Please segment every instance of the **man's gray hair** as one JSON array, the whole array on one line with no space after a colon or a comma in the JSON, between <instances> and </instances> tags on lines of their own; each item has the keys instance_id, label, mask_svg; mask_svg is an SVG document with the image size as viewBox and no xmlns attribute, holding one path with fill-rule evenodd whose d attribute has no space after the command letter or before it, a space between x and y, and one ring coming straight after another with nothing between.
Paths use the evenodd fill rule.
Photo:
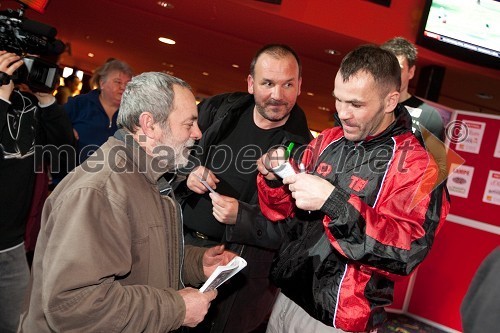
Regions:
<instances>
[{"instance_id":1,"label":"man's gray hair","mask_svg":"<svg viewBox=\"0 0 500 333\"><path fill-rule=\"evenodd\" d=\"M117 122L118 126L127 129L134 134L139 126L139 117L144 112L150 112L155 122L162 124L166 124L168 117L174 106L174 84L191 90L189 84L182 80L173 76L159 72L146 72L132 78L132 79L127 85L122 97Z\"/></svg>"},{"instance_id":2,"label":"man's gray hair","mask_svg":"<svg viewBox=\"0 0 500 333\"><path fill-rule=\"evenodd\" d=\"M110 73L117 71L122 73L130 77L134 76L133 75L133 71L131 67L126 63L117 59L110 58L101 66L96 69L90 81L92 87L93 86L100 87L101 82L106 82Z\"/></svg>"}]
</instances>

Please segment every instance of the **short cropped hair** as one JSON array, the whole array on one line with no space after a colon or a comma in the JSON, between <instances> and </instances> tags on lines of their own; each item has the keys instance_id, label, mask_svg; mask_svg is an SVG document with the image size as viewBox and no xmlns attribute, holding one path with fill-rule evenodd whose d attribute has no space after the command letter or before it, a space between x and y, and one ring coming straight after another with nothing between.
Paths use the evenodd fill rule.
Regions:
<instances>
[{"instance_id":1,"label":"short cropped hair","mask_svg":"<svg viewBox=\"0 0 500 333\"><path fill-rule=\"evenodd\" d=\"M302 72L302 64L300 59L296 52L292 48L287 45L283 44L268 44L263 47L257 51L250 65L250 74L253 78L255 74L255 66L260 56L265 53L277 59L283 58L291 54L296 60L298 65L299 71L299 78L301 78Z\"/></svg>"},{"instance_id":2,"label":"short cropped hair","mask_svg":"<svg viewBox=\"0 0 500 333\"><path fill-rule=\"evenodd\" d=\"M401 86L401 69L398 61L394 54L375 45L362 45L347 54L341 62L339 71L344 82L348 81L353 76L363 71L372 75L376 83L379 83L381 94L386 94L393 90L399 91Z\"/></svg>"},{"instance_id":3,"label":"short cropped hair","mask_svg":"<svg viewBox=\"0 0 500 333\"><path fill-rule=\"evenodd\" d=\"M78 76L76 74L72 74L70 75L65 78L64 79L64 85L66 86L70 86L74 81L78 79L79 80L80 80Z\"/></svg>"},{"instance_id":4,"label":"short cropped hair","mask_svg":"<svg viewBox=\"0 0 500 333\"><path fill-rule=\"evenodd\" d=\"M418 53L416 46L404 38L402 37L396 37L389 40L382 44L381 48L392 52L397 56L402 56L406 58L408 63L409 68L413 67L416 64Z\"/></svg>"},{"instance_id":5,"label":"short cropped hair","mask_svg":"<svg viewBox=\"0 0 500 333\"><path fill-rule=\"evenodd\" d=\"M127 85L123 94L118 115L117 122L118 126L127 129L134 134L139 126L139 117L144 112L151 112L154 121L163 125L167 123L167 120L174 106L174 84L191 90L189 84L179 78L160 72L146 72L132 78L132 79Z\"/></svg>"}]
</instances>

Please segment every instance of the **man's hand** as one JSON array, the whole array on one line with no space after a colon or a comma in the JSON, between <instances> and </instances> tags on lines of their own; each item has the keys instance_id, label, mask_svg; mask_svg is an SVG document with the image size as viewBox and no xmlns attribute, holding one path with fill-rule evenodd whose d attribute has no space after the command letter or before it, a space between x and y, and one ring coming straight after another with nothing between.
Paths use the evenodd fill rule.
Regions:
<instances>
[{"instance_id":1,"label":"man's hand","mask_svg":"<svg viewBox=\"0 0 500 333\"><path fill-rule=\"evenodd\" d=\"M232 252L224 250L224 245L220 245L213 247L206 250L203 256L203 270L206 277L208 278L218 266L225 265L234 258L236 254Z\"/></svg>"},{"instance_id":2,"label":"man's hand","mask_svg":"<svg viewBox=\"0 0 500 333\"><path fill-rule=\"evenodd\" d=\"M77 130L73 128L73 130L74 136L76 140L79 140L79 135L77 131L75 131Z\"/></svg>"},{"instance_id":3,"label":"man's hand","mask_svg":"<svg viewBox=\"0 0 500 333\"><path fill-rule=\"evenodd\" d=\"M239 207L239 203L237 199L230 197L218 194L219 193L210 193L209 195L212 200L213 208L213 216L221 223L234 225L236 222Z\"/></svg>"},{"instance_id":4,"label":"man's hand","mask_svg":"<svg viewBox=\"0 0 500 333\"><path fill-rule=\"evenodd\" d=\"M4 75L12 76L12 75L23 63L22 58L15 54L7 52L2 50L0 53L0 72L6 73ZM6 84L0 86L0 97L8 101L12 92L14 88L14 84L11 79L10 82Z\"/></svg>"},{"instance_id":5,"label":"man's hand","mask_svg":"<svg viewBox=\"0 0 500 333\"><path fill-rule=\"evenodd\" d=\"M295 201L297 207L304 210L308 210L312 211L321 209L327 199L335 188L336 187L326 180L315 175L304 173L300 173L284 178L282 183L288 185L290 191Z\"/></svg>"},{"instance_id":6,"label":"man's hand","mask_svg":"<svg viewBox=\"0 0 500 333\"><path fill-rule=\"evenodd\" d=\"M283 146L278 148L270 150L260 158L257 161L257 166L258 170L265 178L269 180L274 180L279 178L273 173L272 169L279 166L287 161L286 155L286 151Z\"/></svg>"},{"instance_id":7,"label":"man's hand","mask_svg":"<svg viewBox=\"0 0 500 333\"><path fill-rule=\"evenodd\" d=\"M210 306L210 302L217 296L217 291L213 290L203 293L201 293L198 289L190 288L189 287L178 291L184 300L186 309L186 314L182 326L194 327L200 323L204 318L207 313Z\"/></svg>"},{"instance_id":8,"label":"man's hand","mask_svg":"<svg viewBox=\"0 0 500 333\"><path fill-rule=\"evenodd\" d=\"M200 194L205 194L208 190L201 182L201 180L205 180L208 184L208 185L214 189L216 188L216 184L220 181L212 172L212 171L202 166L199 166L192 171L189 175L187 179L187 187L194 192Z\"/></svg>"}]
</instances>

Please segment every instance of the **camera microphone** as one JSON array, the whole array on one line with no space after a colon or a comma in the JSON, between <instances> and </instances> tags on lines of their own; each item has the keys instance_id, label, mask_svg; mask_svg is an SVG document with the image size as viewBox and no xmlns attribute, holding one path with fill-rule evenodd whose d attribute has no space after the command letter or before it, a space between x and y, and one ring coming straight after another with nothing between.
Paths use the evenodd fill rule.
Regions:
<instances>
[{"instance_id":1,"label":"camera microphone","mask_svg":"<svg viewBox=\"0 0 500 333\"><path fill-rule=\"evenodd\" d=\"M57 30L53 27L40 22L35 21L27 19L25 19L24 21L23 19L21 26L23 30L52 39L54 39L57 34Z\"/></svg>"}]
</instances>

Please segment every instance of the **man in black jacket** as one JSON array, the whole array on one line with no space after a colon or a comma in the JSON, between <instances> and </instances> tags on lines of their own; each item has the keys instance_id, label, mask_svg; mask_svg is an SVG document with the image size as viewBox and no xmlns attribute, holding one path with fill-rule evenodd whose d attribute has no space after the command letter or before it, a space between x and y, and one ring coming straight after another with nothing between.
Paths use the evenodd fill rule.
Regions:
<instances>
[{"instance_id":1,"label":"man in black jacket","mask_svg":"<svg viewBox=\"0 0 500 333\"><path fill-rule=\"evenodd\" d=\"M185 242L192 245L209 246L223 242L228 248L238 252L249 263L243 272L219 288L220 298L209 318L195 330L206 332L254 332L265 322L277 294L277 290L268 279L270 266L275 252L266 249L232 243L232 225L254 223L260 213L257 203L256 184L256 160L270 147L290 142L307 143L311 138L304 112L295 104L301 85L301 63L295 52L287 45L267 45L257 52L252 62L247 80L249 93L234 93L215 96L199 104L199 124L203 137L191 159L191 171L186 181L187 186L193 193L185 199L183 207ZM216 193L210 193L201 180L205 181Z\"/></svg>"},{"instance_id":2,"label":"man in black jacket","mask_svg":"<svg viewBox=\"0 0 500 333\"><path fill-rule=\"evenodd\" d=\"M73 143L73 134L71 124L64 111L55 103L55 99L50 93L41 93L31 94L14 89L14 84L9 78L23 63L18 55L0 50L0 73L3 79L0 88L0 182L2 186L0 193L0 332L16 332L17 326L25 292L29 279L29 270L23 244L26 222L32 198L35 181L35 170L42 157L37 154L43 151L37 148L47 144L58 146Z\"/></svg>"}]
</instances>

